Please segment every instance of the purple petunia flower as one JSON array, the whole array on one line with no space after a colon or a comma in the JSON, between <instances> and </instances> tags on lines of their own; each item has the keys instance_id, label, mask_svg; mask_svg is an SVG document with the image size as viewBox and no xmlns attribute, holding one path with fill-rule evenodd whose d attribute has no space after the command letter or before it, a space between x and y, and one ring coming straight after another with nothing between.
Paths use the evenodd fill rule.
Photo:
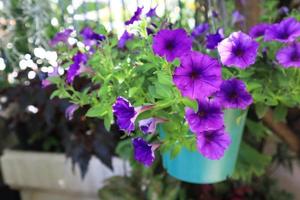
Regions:
<instances>
[{"instance_id":1,"label":"purple petunia flower","mask_svg":"<svg viewBox=\"0 0 300 200\"><path fill-rule=\"evenodd\" d=\"M67 81L69 84L73 82L74 78L78 75L84 72L86 72L90 71L90 69L84 65L87 63L88 57L87 55L82 53L79 51L74 55L72 59L73 60L73 64L71 64L67 72Z\"/></svg>"},{"instance_id":2,"label":"purple petunia flower","mask_svg":"<svg viewBox=\"0 0 300 200\"><path fill-rule=\"evenodd\" d=\"M219 90L219 87L222 81L221 78L221 66L217 59L212 58L207 55L197 52L192 52L185 56L181 57L180 62L181 60L181 65L174 70L173 77L173 81L176 86L180 91L182 95L188 97L192 99L202 99L211 95L215 92Z\"/></svg>"},{"instance_id":3,"label":"purple petunia flower","mask_svg":"<svg viewBox=\"0 0 300 200\"><path fill-rule=\"evenodd\" d=\"M218 160L222 158L226 149L228 149L229 146L231 142L229 134L225 132L224 127L220 128L221 129L210 131L205 131L197 134L196 138L197 146L198 151L205 157L212 160Z\"/></svg>"},{"instance_id":4,"label":"purple petunia flower","mask_svg":"<svg viewBox=\"0 0 300 200\"><path fill-rule=\"evenodd\" d=\"M286 43L288 42L292 42L300 36L300 22L299 22L295 19L291 17L283 20L279 23L274 24L269 26L270 27L266 30L264 40L267 41L273 41L273 40Z\"/></svg>"},{"instance_id":5,"label":"purple petunia flower","mask_svg":"<svg viewBox=\"0 0 300 200\"><path fill-rule=\"evenodd\" d=\"M220 128L224 126L223 113L220 104L214 101L202 100L197 100L198 104L198 111L196 112L191 108L186 108L185 113L185 117L189 125L191 131L195 133L219 129Z\"/></svg>"},{"instance_id":6,"label":"purple petunia flower","mask_svg":"<svg viewBox=\"0 0 300 200\"><path fill-rule=\"evenodd\" d=\"M152 48L155 54L156 54L162 57L165 57L168 62L172 62L174 59L179 57L191 51L192 45L192 41L190 37L189 37L184 29L180 29L170 30L164 29L162 30L161 30L154 36L153 41Z\"/></svg>"},{"instance_id":7,"label":"purple petunia flower","mask_svg":"<svg viewBox=\"0 0 300 200\"><path fill-rule=\"evenodd\" d=\"M134 14L129 20L125 22L125 25L129 25L134 23L135 21L139 21L140 19L140 17L142 13L142 11L144 7L137 7L137 9Z\"/></svg>"},{"instance_id":8,"label":"purple petunia flower","mask_svg":"<svg viewBox=\"0 0 300 200\"><path fill-rule=\"evenodd\" d=\"M160 123L162 123L166 121L166 120L159 118L149 118L141 120L139 122L139 127L141 131L145 134L150 134L155 133L157 124Z\"/></svg>"},{"instance_id":9,"label":"purple petunia flower","mask_svg":"<svg viewBox=\"0 0 300 200\"><path fill-rule=\"evenodd\" d=\"M75 104L72 104L66 108L65 115L66 119L71 120L73 119L75 111L79 108L79 105Z\"/></svg>"},{"instance_id":10,"label":"purple petunia flower","mask_svg":"<svg viewBox=\"0 0 300 200\"><path fill-rule=\"evenodd\" d=\"M134 38L134 34L129 33L125 30L121 37L120 38L118 42L118 48L123 49L126 45L127 41L132 40Z\"/></svg>"},{"instance_id":11,"label":"purple petunia flower","mask_svg":"<svg viewBox=\"0 0 300 200\"><path fill-rule=\"evenodd\" d=\"M238 67L242 69L246 68L255 63L256 58L258 51L259 43L257 42L252 38L248 35L240 31L238 32L234 32L227 38L221 41L218 45L218 50L221 60L221 62L229 67L234 66Z\"/></svg>"},{"instance_id":12,"label":"purple petunia flower","mask_svg":"<svg viewBox=\"0 0 300 200\"><path fill-rule=\"evenodd\" d=\"M151 9L146 13L146 16L152 18L150 17L154 17L157 16L156 12L157 6L153 8L149 8Z\"/></svg>"},{"instance_id":13,"label":"purple petunia flower","mask_svg":"<svg viewBox=\"0 0 300 200\"><path fill-rule=\"evenodd\" d=\"M258 24L252 27L251 28L249 32L249 35L254 38L258 38L259 37L264 36L266 30L269 28L270 24L266 23L262 23Z\"/></svg>"},{"instance_id":14,"label":"purple petunia flower","mask_svg":"<svg viewBox=\"0 0 300 200\"><path fill-rule=\"evenodd\" d=\"M239 24L243 24L245 22L245 18L244 15L243 15L237 10L235 10L232 14L232 23L233 25L239 23Z\"/></svg>"},{"instance_id":15,"label":"purple petunia flower","mask_svg":"<svg viewBox=\"0 0 300 200\"><path fill-rule=\"evenodd\" d=\"M53 70L53 72L47 73L47 76L48 77L42 80L42 88L46 88L47 87L50 85L51 85L51 83L47 78L50 77L55 77L59 76L58 69L58 67L54 67Z\"/></svg>"},{"instance_id":16,"label":"purple petunia flower","mask_svg":"<svg viewBox=\"0 0 300 200\"><path fill-rule=\"evenodd\" d=\"M155 152L154 154L155 149L159 146L155 145L149 144L142 138L139 137L137 138L132 139L132 143L134 148L134 156L135 160L136 160L147 167L150 167L154 161L155 159Z\"/></svg>"},{"instance_id":17,"label":"purple petunia flower","mask_svg":"<svg viewBox=\"0 0 300 200\"><path fill-rule=\"evenodd\" d=\"M216 99L221 103L224 108L233 109L245 109L250 105L252 104L253 100L251 96L247 91L245 84L244 85L243 81L234 78L227 80L223 81L222 86L221 84L220 90L216 95Z\"/></svg>"},{"instance_id":18,"label":"purple petunia flower","mask_svg":"<svg viewBox=\"0 0 300 200\"><path fill-rule=\"evenodd\" d=\"M59 42L64 42L62 43L68 44L68 40L70 36L74 30L72 29L65 29L64 31L56 33L56 35L51 39L49 43L52 47L56 46Z\"/></svg>"},{"instance_id":19,"label":"purple petunia flower","mask_svg":"<svg viewBox=\"0 0 300 200\"><path fill-rule=\"evenodd\" d=\"M133 107L129 101L123 97L119 96L116 100L112 107L113 108L113 112L117 119L117 125L119 126L120 130L122 130L128 133L132 132L135 128L135 124L134 124L137 117L140 113L150 109L154 106L147 106L137 107Z\"/></svg>"},{"instance_id":20,"label":"purple petunia flower","mask_svg":"<svg viewBox=\"0 0 300 200\"><path fill-rule=\"evenodd\" d=\"M222 41L224 38L224 32L222 28L221 28L217 30L215 34L210 34L206 36L206 48L209 49L215 49L217 47L218 43Z\"/></svg>"},{"instance_id":21,"label":"purple petunia flower","mask_svg":"<svg viewBox=\"0 0 300 200\"><path fill-rule=\"evenodd\" d=\"M80 33L83 38L83 43L87 46L92 46L98 44L100 43L98 42L105 40L105 36L101 34L95 33L90 27L87 27L83 28L80 32Z\"/></svg>"},{"instance_id":22,"label":"purple petunia flower","mask_svg":"<svg viewBox=\"0 0 300 200\"><path fill-rule=\"evenodd\" d=\"M299 42L295 42L291 44L278 50L277 55L276 53L276 58L280 65L281 65L286 68L291 67L300 67L300 44Z\"/></svg>"},{"instance_id":23,"label":"purple petunia flower","mask_svg":"<svg viewBox=\"0 0 300 200\"><path fill-rule=\"evenodd\" d=\"M289 8L287 6L283 6L278 9L279 14L286 15L289 13Z\"/></svg>"},{"instance_id":24,"label":"purple petunia flower","mask_svg":"<svg viewBox=\"0 0 300 200\"><path fill-rule=\"evenodd\" d=\"M191 35L194 39L195 38L198 37L202 35L210 29L208 28L210 28L208 23L202 23L204 24L200 24L193 29Z\"/></svg>"}]
</instances>

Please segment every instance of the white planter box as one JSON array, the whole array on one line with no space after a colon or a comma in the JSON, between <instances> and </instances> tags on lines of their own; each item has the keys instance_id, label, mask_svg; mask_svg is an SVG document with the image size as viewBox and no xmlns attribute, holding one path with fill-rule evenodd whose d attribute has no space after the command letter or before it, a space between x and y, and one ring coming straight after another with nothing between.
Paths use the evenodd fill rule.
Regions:
<instances>
[{"instance_id":1,"label":"white planter box","mask_svg":"<svg viewBox=\"0 0 300 200\"><path fill-rule=\"evenodd\" d=\"M6 150L1 158L1 165L4 181L7 184L13 188L21 191L22 200L94 200L98 199L97 195L98 189L102 187L105 179L117 175L124 175L129 172L129 163L118 158L113 158L113 165L114 171L112 171L100 162L97 158L93 157L90 161L88 171L84 180L81 179L78 167L76 167L74 175L71 169L71 161L66 159L65 154L43 153Z\"/></svg>"}]
</instances>

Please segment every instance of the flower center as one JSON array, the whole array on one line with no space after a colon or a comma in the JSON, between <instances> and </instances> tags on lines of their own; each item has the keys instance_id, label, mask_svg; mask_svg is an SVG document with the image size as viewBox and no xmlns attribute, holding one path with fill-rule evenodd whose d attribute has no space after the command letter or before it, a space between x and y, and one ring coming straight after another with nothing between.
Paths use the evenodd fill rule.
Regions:
<instances>
[{"instance_id":1,"label":"flower center","mask_svg":"<svg viewBox=\"0 0 300 200\"><path fill-rule=\"evenodd\" d=\"M176 47L175 46L174 42L170 40L171 41L167 41L165 47L167 50L172 50Z\"/></svg>"},{"instance_id":2,"label":"flower center","mask_svg":"<svg viewBox=\"0 0 300 200\"><path fill-rule=\"evenodd\" d=\"M199 117L205 117L206 116L206 112L204 111L199 111L198 114Z\"/></svg>"},{"instance_id":3,"label":"flower center","mask_svg":"<svg viewBox=\"0 0 300 200\"><path fill-rule=\"evenodd\" d=\"M194 80L198 78L200 74L196 71L192 71L190 74L190 78L193 80Z\"/></svg>"},{"instance_id":4,"label":"flower center","mask_svg":"<svg viewBox=\"0 0 300 200\"><path fill-rule=\"evenodd\" d=\"M238 97L238 94L235 92L231 92L229 95L230 100L231 99L234 99Z\"/></svg>"},{"instance_id":5,"label":"flower center","mask_svg":"<svg viewBox=\"0 0 300 200\"><path fill-rule=\"evenodd\" d=\"M279 38L282 39L287 39L289 36L288 32L286 30L282 30L279 34Z\"/></svg>"},{"instance_id":6,"label":"flower center","mask_svg":"<svg viewBox=\"0 0 300 200\"><path fill-rule=\"evenodd\" d=\"M299 61L300 57L299 53L296 51L292 53L290 58L292 62L293 61Z\"/></svg>"},{"instance_id":7,"label":"flower center","mask_svg":"<svg viewBox=\"0 0 300 200\"><path fill-rule=\"evenodd\" d=\"M237 47L233 49L233 52L235 56L242 56L244 53L244 49L239 46L237 46Z\"/></svg>"}]
</instances>

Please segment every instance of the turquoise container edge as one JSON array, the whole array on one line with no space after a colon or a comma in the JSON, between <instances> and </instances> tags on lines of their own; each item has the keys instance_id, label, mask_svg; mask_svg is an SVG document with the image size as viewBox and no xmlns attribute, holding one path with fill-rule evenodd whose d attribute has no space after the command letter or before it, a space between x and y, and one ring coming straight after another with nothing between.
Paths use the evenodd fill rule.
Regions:
<instances>
[{"instance_id":1,"label":"turquoise container edge","mask_svg":"<svg viewBox=\"0 0 300 200\"><path fill-rule=\"evenodd\" d=\"M183 147L181 151L175 158L171 159L170 152L163 153L162 158L164 167L168 173L170 175L182 181L199 184L206 184L220 182L225 180L233 174L238 154L242 136L246 119L247 113L246 111L231 109L233 110L225 110L224 115L226 130L231 136L231 145L226 151L222 159L218 160L210 160L204 157L196 151L194 152L190 151ZM165 134L162 128L163 127L159 127L159 133L162 139L165 135Z\"/></svg>"}]
</instances>

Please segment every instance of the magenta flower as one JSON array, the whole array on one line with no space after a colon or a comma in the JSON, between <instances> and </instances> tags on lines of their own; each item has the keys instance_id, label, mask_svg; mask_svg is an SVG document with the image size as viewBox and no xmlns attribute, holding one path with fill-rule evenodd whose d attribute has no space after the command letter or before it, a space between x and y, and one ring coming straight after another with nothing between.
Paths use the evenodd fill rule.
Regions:
<instances>
[{"instance_id":1,"label":"magenta flower","mask_svg":"<svg viewBox=\"0 0 300 200\"><path fill-rule=\"evenodd\" d=\"M127 41L132 40L134 38L134 34L129 33L125 30L121 37L120 38L118 42L118 48L123 49L126 45Z\"/></svg>"},{"instance_id":2,"label":"magenta flower","mask_svg":"<svg viewBox=\"0 0 300 200\"><path fill-rule=\"evenodd\" d=\"M257 38L265 35L265 31L269 28L270 24L266 23L261 23L259 24L258 24L252 27L251 28L249 32L249 35L253 38Z\"/></svg>"},{"instance_id":3,"label":"magenta flower","mask_svg":"<svg viewBox=\"0 0 300 200\"><path fill-rule=\"evenodd\" d=\"M238 67L242 69L246 68L255 63L259 45L255 40L246 34L240 31L238 32L234 32L227 38L221 41L218 45L218 50L221 60L221 62L229 67L234 66Z\"/></svg>"},{"instance_id":4,"label":"magenta flower","mask_svg":"<svg viewBox=\"0 0 300 200\"><path fill-rule=\"evenodd\" d=\"M225 132L224 127L221 128L216 130L210 131L206 131L199 133L198 132L196 137L197 147L198 151L205 157L212 160L217 160L221 159L224 155L225 150L228 149L229 146L231 142L229 134Z\"/></svg>"},{"instance_id":5,"label":"magenta flower","mask_svg":"<svg viewBox=\"0 0 300 200\"><path fill-rule=\"evenodd\" d=\"M215 34L208 34L206 37L206 48L209 49L215 49L217 46L219 42L221 42L224 38L224 32L222 28L221 28L217 30Z\"/></svg>"},{"instance_id":6,"label":"magenta flower","mask_svg":"<svg viewBox=\"0 0 300 200\"><path fill-rule=\"evenodd\" d=\"M95 33L90 27L87 27L83 28L80 32L80 33L83 38L83 43L87 46L92 46L98 44L100 43L98 42L105 40L105 36L101 34Z\"/></svg>"},{"instance_id":7,"label":"magenta flower","mask_svg":"<svg viewBox=\"0 0 300 200\"><path fill-rule=\"evenodd\" d=\"M286 68L291 67L300 67L300 44L299 42L295 42L291 44L278 50L277 55L276 53L276 58L280 65L281 65Z\"/></svg>"},{"instance_id":8,"label":"magenta flower","mask_svg":"<svg viewBox=\"0 0 300 200\"><path fill-rule=\"evenodd\" d=\"M137 9L134 14L129 20L125 22L125 25L129 25L134 23L135 21L139 21L140 19L140 17L142 13L142 11L144 7L137 7Z\"/></svg>"},{"instance_id":9,"label":"magenta flower","mask_svg":"<svg viewBox=\"0 0 300 200\"><path fill-rule=\"evenodd\" d=\"M273 40L285 43L290 42L292 42L297 39L300 35L300 22L299 22L295 19L291 17L283 20L279 23L274 24L272 25L266 30L264 39L266 40L264 41L273 41Z\"/></svg>"},{"instance_id":10,"label":"magenta flower","mask_svg":"<svg viewBox=\"0 0 300 200\"><path fill-rule=\"evenodd\" d=\"M89 68L85 66L88 60L88 56L87 55L82 53L79 51L74 55L72 59L73 60L73 64L71 64L67 72L67 81L69 84L73 82L75 78L75 77L84 72L87 72L91 70Z\"/></svg>"},{"instance_id":11,"label":"magenta flower","mask_svg":"<svg viewBox=\"0 0 300 200\"><path fill-rule=\"evenodd\" d=\"M141 131L145 134L150 134L155 133L157 124L160 123L162 123L166 121L166 120L159 118L149 118L141 120L139 122L139 127Z\"/></svg>"},{"instance_id":12,"label":"magenta flower","mask_svg":"<svg viewBox=\"0 0 300 200\"><path fill-rule=\"evenodd\" d=\"M152 108L154 106L149 106L133 107L129 101L123 97L119 96L116 100L112 107L113 108L113 112L117 119L117 125L119 126L120 130L130 133L135 130L135 121L138 115L143 112Z\"/></svg>"},{"instance_id":13,"label":"magenta flower","mask_svg":"<svg viewBox=\"0 0 300 200\"><path fill-rule=\"evenodd\" d=\"M185 113L185 117L189 125L190 129L193 133L197 133L207 131L215 130L220 128L224 126L223 114L222 109L220 105L214 101L202 100L197 100L198 104L198 111L196 112L191 108L186 108Z\"/></svg>"},{"instance_id":14,"label":"magenta flower","mask_svg":"<svg viewBox=\"0 0 300 200\"><path fill-rule=\"evenodd\" d=\"M201 36L209 30L209 28L210 28L208 23L202 23L204 24L200 24L193 29L191 35L194 39L195 38Z\"/></svg>"},{"instance_id":15,"label":"magenta flower","mask_svg":"<svg viewBox=\"0 0 300 200\"><path fill-rule=\"evenodd\" d=\"M216 98L222 105L224 108L233 109L245 109L250 105L252 104L253 100L251 96L247 91L245 84L240 80L234 78L227 80L223 81L223 82L220 88L220 91L217 93Z\"/></svg>"},{"instance_id":16,"label":"magenta flower","mask_svg":"<svg viewBox=\"0 0 300 200\"><path fill-rule=\"evenodd\" d=\"M192 41L190 37L189 37L184 29L179 29L171 30L163 29L165 30L161 30L154 36L153 41L152 48L155 54L161 56L161 57L165 57L168 62L172 62L174 59L179 57L191 51L192 45Z\"/></svg>"},{"instance_id":17,"label":"magenta flower","mask_svg":"<svg viewBox=\"0 0 300 200\"><path fill-rule=\"evenodd\" d=\"M137 138L132 139L132 143L134 148L134 156L135 160L136 160L147 167L150 167L154 161L155 159L155 152L154 154L155 149L159 146L155 145L149 144L142 138L139 137Z\"/></svg>"},{"instance_id":18,"label":"magenta flower","mask_svg":"<svg viewBox=\"0 0 300 200\"><path fill-rule=\"evenodd\" d=\"M192 99L203 99L211 95L215 92L219 90L219 87L222 81L221 74L221 66L217 60L217 59L212 58L207 55L197 52L192 52L185 56L181 57L180 62L181 60L181 65L174 70L173 77L173 81L176 86L180 91L182 95L188 97Z\"/></svg>"},{"instance_id":19,"label":"magenta flower","mask_svg":"<svg viewBox=\"0 0 300 200\"><path fill-rule=\"evenodd\" d=\"M72 104L66 108L65 115L66 119L71 120L73 119L75 111L79 108L79 105L75 104Z\"/></svg>"},{"instance_id":20,"label":"magenta flower","mask_svg":"<svg viewBox=\"0 0 300 200\"><path fill-rule=\"evenodd\" d=\"M55 46L60 42L67 44L68 44L68 40L70 36L74 30L72 29L65 29L64 31L56 33L56 35L51 39L49 43L50 45L50 46L54 47Z\"/></svg>"},{"instance_id":21,"label":"magenta flower","mask_svg":"<svg viewBox=\"0 0 300 200\"><path fill-rule=\"evenodd\" d=\"M146 13L146 16L152 18L150 17L154 17L157 16L156 11L157 6L153 8L149 8L151 9Z\"/></svg>"},{"instance_id":22,"label":"magenta flower","mask_svg":"<svg viewBox=\"0 0 300 200\"><path fill-rule=\"evenodd\" d=\"M239 23L239 24L243 24L245 22L245 18L244 15L243 15L237 10L235 10L232 14L232 23L233 25Z\"/></svg>"}]
</instances>

